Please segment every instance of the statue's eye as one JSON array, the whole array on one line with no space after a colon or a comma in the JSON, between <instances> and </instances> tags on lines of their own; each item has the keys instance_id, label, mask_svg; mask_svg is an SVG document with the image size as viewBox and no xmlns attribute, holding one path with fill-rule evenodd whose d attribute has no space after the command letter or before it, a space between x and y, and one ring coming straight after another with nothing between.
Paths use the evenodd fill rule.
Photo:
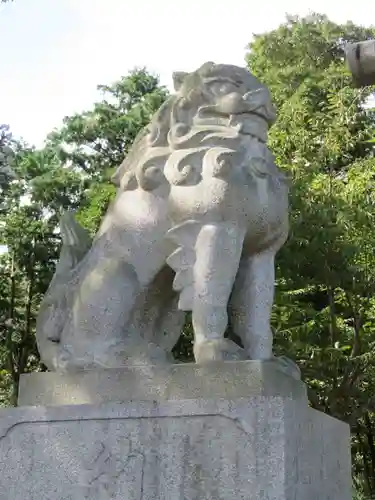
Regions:
<instances>
[{"instance_id":1,"label":"statue's eye","mask_svg":"<svg viewBox=\"0 0 375 500\"><path fill-rule=\"evenodd\" d=\"M213 94L218 95L225 95L236 90L236 86L234 84L227 82L213 82L210 87Z\"/></svg>"}]
</instances>

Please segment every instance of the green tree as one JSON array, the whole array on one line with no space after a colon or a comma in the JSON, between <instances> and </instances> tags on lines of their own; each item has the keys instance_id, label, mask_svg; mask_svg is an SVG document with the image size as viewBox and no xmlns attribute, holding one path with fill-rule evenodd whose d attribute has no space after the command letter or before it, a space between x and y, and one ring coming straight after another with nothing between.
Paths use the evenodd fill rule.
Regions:
<instances>
[{"instance_id":1,"label":"green tree","mask_svg":"<svg viewBox=\"0 0 375 500\"><path fill-rule=\"evenodd\" d=\"M374 318L375 271L373 230L375 218L372 190L375 168L372 138L374 134L374 112L365 106L372 89L358 90L353 88L344 62L344 47L346 43L375 37L375 30L362 28L349 23L340 26L315 13L305 18L291 17L276 30L257 36L250 45L247 60L250 68L271 90L278 109L278 121L271 130L269 143L280 167L288 171L293 178L291 193L291 237L278 257L277 290L273 318L277 350L297 360L302 368L312 406L349 422L353 431L354 472L363 471L362 477L355 476L367 495L375 493L373 436L375 432L373 412L375 397L373 345L375 341Z\"/></svg>"},{"instance_id":2,"label":"green tree","mask_svg":"<svg viewBox=\"0 0 375 500\"><path fill-rule=\"evenodd\" d=\"M60 243L60 239L56 230L60 210L78 206L82 182L79 174L69 169L63 169L54 151L50 150L36 151L14 141L13 158L12 166L17 176L7 187L3 193L2 208L0 219L0 242L5 250L0 257L0 278L1 282L0 303L0 404L17 404L19 378L22 373L43 369L40 364L35 342L35 322L40 302L52 277Z\"/></svg>"},{"instance_id":3,"label":"green tree","mask_svg":"<svg viewBox=\"0 0 375 500\"><path fill-rule=\"evenodd\" d=\"M148 124L152 116L164 101L167 95L166 89L160 86L157 78L150 74L144 69L137 69L111 85L101 85L97 87L102 94L102 100L94 104L92 109L66 118L61 129L50 134L48 144L57 151L62 164L68 165L81 172L84 179L86 191L78 216L79 221L93 233L97 230L100 221L111 199L115 193L115 186L109 182L110 177L114 171L121 163L139 131Z\"/></svg>"},{"instance_id":4,"label":"green tree","mask_svg":"<svg viewBox=\"0 0 375 500\"><path fill-rule=\"evenodd\" d=\"M6 193L9 189L11 181L14 179L14 173L12 169L12 164L14 160L15 150L17 146L17 142L13 138L11 134L7 125L2 124L0 127L0 212L2 209L2 199Z\"/></svg>"}]
</instances>

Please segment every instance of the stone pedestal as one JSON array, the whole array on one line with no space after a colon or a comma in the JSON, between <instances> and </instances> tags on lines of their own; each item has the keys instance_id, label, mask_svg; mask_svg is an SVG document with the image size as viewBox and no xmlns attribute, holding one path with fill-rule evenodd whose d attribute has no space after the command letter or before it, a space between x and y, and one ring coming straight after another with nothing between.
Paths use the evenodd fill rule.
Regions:
<instances>
[{"instance_id":1,"label":"stone pedestal","mask_svg":"<svg viewBox=\"0 0 375 500\"><path fill-rule=\"evenodd\" d=\"M46 405L3 410L0 414L0 500L102 500L107 499L126 500L351 500L351 482L348 426L319 412L309 409L303 384L287 376L272 363L239 362L219 364L204 368L193 365L176 365L169 369L151 368L137 368L70 375L34 374L23 378L20 402Z\"/></svg>"},{"instance_id":2,"label":"stone pedestal","mask_svg":"<svg viewBox=\"0 0 375 500\"><path fill-rule=\"evenodd\" d=\"M142 366L64 374L54 373L35 373L23 375L20 381L18 406L47 406L81 404L98 404L110 402L126 403L130 400L146 400L159 401L193 399L227 399L250 398L254 396L278 397L304 400L304 406L308 405L305 384L287 375L277 363L251 361L229 362L220 362L204 366L193 364L180 364L165 366Z\"/></svg>"}]
</instances>

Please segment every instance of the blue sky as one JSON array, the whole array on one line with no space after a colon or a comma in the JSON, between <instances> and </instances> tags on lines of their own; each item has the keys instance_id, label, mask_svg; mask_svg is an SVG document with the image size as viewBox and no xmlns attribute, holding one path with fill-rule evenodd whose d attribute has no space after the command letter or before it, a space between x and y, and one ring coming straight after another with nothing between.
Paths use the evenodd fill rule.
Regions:
<instances>
[{"instance_id":1,"label":"blue sky","mask_svg":"<svg viewBox=\"0 0 375 500\"><path fill-rule=\"evenodd\" d=\"M112 82L136 66L144 66L160 76L162 83L170 86L172 72L176 70L193 70L207 60L243 65L245 52L252 35L274 28L284 20L285 13L306 14L311 10L326 14L333 20L339 22L351 20L359 24L375 24L375 3L370 1L366 4L334 0L272 0L261 2L246 0L54 0L16 0L12 3L0 5L0 37L2 44L2 53L0 61L0 123L9 123L14 134L38 146L42 145L45 135L52 129L59 126L64 116L89 107L98 96L96 90L97 84Z\"/></svg>"}]
</instances>

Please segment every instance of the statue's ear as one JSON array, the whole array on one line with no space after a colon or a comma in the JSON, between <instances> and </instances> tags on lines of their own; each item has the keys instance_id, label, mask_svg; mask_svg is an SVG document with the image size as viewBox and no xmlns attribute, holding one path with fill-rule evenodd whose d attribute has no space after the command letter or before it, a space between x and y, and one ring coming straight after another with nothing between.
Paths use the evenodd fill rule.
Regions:
<instances>
[{"instance_id":1,"label":"statue's ear","mask_svg":"<svg viewBox=\"0 0 375 500\"><path fill-rule=\"evenodd\" d=\"M188 74L187 72L174 72L172 76L173 80L174 87L175 91L178 91L181 87L185 78Z\"/></svg>"}]
</instances>

